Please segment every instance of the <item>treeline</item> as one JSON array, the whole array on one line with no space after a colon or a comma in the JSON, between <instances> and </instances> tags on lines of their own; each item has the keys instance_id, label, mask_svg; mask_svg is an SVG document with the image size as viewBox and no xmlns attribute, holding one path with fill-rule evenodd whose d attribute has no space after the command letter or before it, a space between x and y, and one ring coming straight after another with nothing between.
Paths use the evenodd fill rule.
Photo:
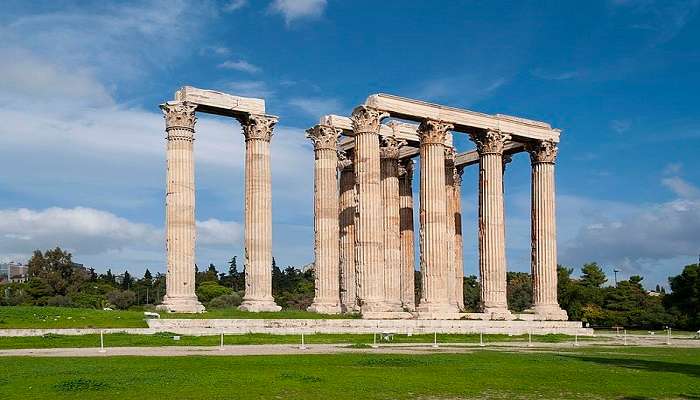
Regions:
<instances>
[{"instance_id":1,"label":"treeline","mask_svg":"<svg viewBox=\"0 0 700 400\"><path fill-rule=\"evenodd\" d=\"M696 264L686 266L680 275L669 278L670 294L657 285L656 290L649 292L644 289L642 276L634 276L610 286L602 268L595 263L583 265L579 278L573 277L573 268L558 266L558 294L561 307L567 311L570 319L583 321L595 327L608 327L617 326L656 329L666 326L696 330L700 325L700 267ZM28 263L29 282L4 285L4 295L0 300L0 305L40 305L127 309L149 307L160 303L165 292L165 275L160 273L154 275L147 269L140 279L127 272L116 277L110 270L101 275L73 263L71 254L57 248L44 252L36 251ZM245 286L244 272L238 270L237 257L230 260L227 270L221 272L212 264L201 271L198 267L195 277L196 293L200 301L209 308L237 307L241 302ZM304 271L290 266L280 270L273 257L272 272L272 290L276 303L284 308L305 310L312 302L314 294L314 278L312 268ZM521 272L507 272L507 293L509 306L514 313L524 311L532 306L532 283L530 274ZM475 276L466 276L464 280L464 303L467 311L474 312L479 309L480 297L479 283ZM420 293L420 273L416 272L416 302Z\"/></svg>"}]
</instances>

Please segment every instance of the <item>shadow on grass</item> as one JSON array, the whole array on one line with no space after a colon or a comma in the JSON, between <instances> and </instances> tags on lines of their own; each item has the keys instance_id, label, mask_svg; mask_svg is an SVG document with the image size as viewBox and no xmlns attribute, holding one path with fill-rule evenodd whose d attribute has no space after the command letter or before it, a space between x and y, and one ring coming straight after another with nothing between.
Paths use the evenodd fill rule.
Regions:
<instances>
[{"instance_id":1,"label":"shadow on grass","mask_svg":"<svg viewBox=\"0 0 700 400\"><path fill-rule=\"evenodd\" d=\"M687 364L652 360L645 360L625 358L600 357L577 355L572 354L570 355L560 355L564 357L575 359L582 361L605 365L645 371L658 372L670 372L682 374L696 378L700 377L700 365ZM690 398L698 398L696 397L687 397Z\"/></svg>"}]
</instances>

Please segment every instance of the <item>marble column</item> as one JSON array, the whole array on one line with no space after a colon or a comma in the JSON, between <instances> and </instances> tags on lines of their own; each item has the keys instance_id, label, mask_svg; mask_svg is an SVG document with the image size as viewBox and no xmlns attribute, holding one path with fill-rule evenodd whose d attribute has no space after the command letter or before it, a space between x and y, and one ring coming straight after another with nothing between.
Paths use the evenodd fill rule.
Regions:
<instances>
[{"instance_id":1,"label":"marble column","mask_svg":"<svg viewBox=\"0 0 700 400\"><path fill-rule=\"evenodd\" d=\"M453 202L454 206L455 244L455 297L460 310L464 310L463 283L464 272L463 251L462 221L461 190L463 167L456 167L454 170L454 192Z\"/></svg>"},{"instance_id":2,"label":"marble column","mask_svg":"<svg viewBox=\"0 0 700 400\"><path fill-rule=\"evenodd\" d=\"M402 311L401 294L401 262L400 239L400 207L399 188L398 167L399 149L407 142L390 137L383 137L381 141L380 154L381 179L380 184L382 196L384 266L384 284L385 300L390 311Z\"/></svg>"},{"instance_id":3,"label":"marble column","mask_svg":"<svg viewBox=\"0 0 700 400\"><path fill-rule=\"evenodd\" d=\"M480 157L479 192L479 263L481 279L481 295L483 312L494 318L509 318L511 314L507 309L506 279L505 231L504 218L503 179L503 149L505 143L511 136L498 130L488 130L480 133L471 134L471 139L475 142Z\"/></svg>"},{"instance_id":4,"label":"marble column","mask_svg":"<svg viewBox=\"0 0 700 400\"><path fill-rule=\"evenodd\" d=\"M559 307L557 295L557 255L556 222L555 186L554 167L558 149L556 143L549 141L541 141L527 146L531 159L532 170L531 191L532 209L531 238L532 242L531 265L533 284L533 305L532 309L541 319L568 320L566 312Z\"/></svg>"},{"instance_id":5,"label":"marble column","mask_svg":"<svg viewBox=\"0 0 700 400\"><path fill-rule=\"evenodd\" d=\"M413 191L412 186L414 163L411 159L404 159L399 162L399 166L400 236L401 264L401 297L402 307L408 311L415 311L415 284L414 280L415 262L413 206Z\"/></svg>"},{"instance_id":6,"label":"marble column","mask_svg":"<svg viewBox=\"0 0 700 400\"><path fill-rule=\"evenodd\" d=\"M354 170L352 161L348 156L345 151L338 151L338 168L340 176L339 181L339 223L340 235L339 242L340 288L341 312L355 312L359 311L359 305L357 301L355 264L355 217L356 203Z\"/></svg>"},{"instance_id":7,"label":"marble column","mask_svg":"<svg viewBox=\"0 0 700 400\"><path fill-rule=\"evenodd\" d=\"M195 294L195 246L196 236L195 213L195 186L193 148L196 104L186 102L170 102L160 105L166 121L167 145L166 222L166 245L167 259L166 292L159 309L171 312L197 313L205 310Z\"/></svg>"},{"instance_id":8,"label":"marble column","mask_svg":"<svg viewBox=\"0 0 700 400\"><path fill-rule=\"evenodd\" d=\"M366 106L359 106L353 110L351 117L355 140L354 153L355 178L357 195L356 242L356 256L357 290L363 316L378 312L385 312L390 310L385 301L384 280L384 268L382 202L380 183L380 165L379 132L381 119L388 117L388 114Z\"/></svg>"},{"instance_id":9,"label":"marble column","mask_svg":"<svg viewBox=\"0 0 700 400\"><path fill-rule=\"evenodd\" d=\"M445 181L445 137L448 131L452 129L452 125L439 121L427 119L423 121L418 128L418 133L420 140L420 158L421 162L420 179L420 233L422 286L421 301L417 308L420 318L440 318L449 313L457 312L456 307L449 302L450 298L448 291L448 258L446 252L447 228L446 220L447 216Z\"/></svg>"},{"instance_id":10,"label":"marble column","mask_svg":"<svg viewBox=\"0 0 700 400\"><path fill-rule=\"evenodd\" d=\"M446 241L445 243L448 269L447 288L449 295L449 303L458 309L458 300L456 296L456 291L455 287L457 283L455 279L456 260L455 255L455 231L454 188L455 152L453 148L445 146L445 164L444 168L445 178L446 218Z\"/></svg>"},{"instance_id":11,"label":"marble column","mask_svg":"<svg viewBox=\"0 0 700 400\"><path fill-rule=\"evenodd\" d=\"M277 311L281 309L274 301L272 294L272 250L271 241L272 237L270 151L270 142L272 137L273 129L277 122L277 118L272 116L252 114L240 119L246 144L245 174L245 295L239 309L247 311L259 312L264 311Z\"/></svg>"},{"instance_id":12,"label":"marble column","mask_svg":"<svg viewBox=\"0 0 700 400\"><path fill-rule=\"evenodd\" d=\"M314 198L315 262L314 266L315 292L313 303L308 307L308 311L329 314L336 314L340 312L339 273L339 206L337 174L338 164L337 150L339 130L327 125L318 125L311 129L307 130L307 137L313 142L315 151Z\"/></svg>"}]
</instances>

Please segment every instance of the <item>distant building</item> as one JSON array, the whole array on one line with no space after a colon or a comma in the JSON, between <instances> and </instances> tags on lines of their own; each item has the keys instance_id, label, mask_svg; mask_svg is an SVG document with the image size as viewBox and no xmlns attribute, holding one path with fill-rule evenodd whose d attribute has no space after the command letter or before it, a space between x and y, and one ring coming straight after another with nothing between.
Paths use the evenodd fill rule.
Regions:
<instances>
[{"instance_id":1,"label":"distant building","mask_svg":"<svg viewBox=\"0 0 700 400\"><path fill-rule=\"evenodd\" d=\"M13 262L8 263L0 264L0 283L13 283L26 282L28 279L28 266Z\"/></svg>"}]
</instances>

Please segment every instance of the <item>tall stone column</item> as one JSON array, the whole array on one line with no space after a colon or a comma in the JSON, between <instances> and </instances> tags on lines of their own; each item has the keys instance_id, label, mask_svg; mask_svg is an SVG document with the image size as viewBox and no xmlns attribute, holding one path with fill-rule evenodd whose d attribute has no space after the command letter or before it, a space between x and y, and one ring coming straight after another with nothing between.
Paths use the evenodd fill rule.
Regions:
<instances>
[{"instance_id":1,"label":"tall stone column","mask_svg":"<svg viewBox=\"0 0 700 400\"><path fill-rule=\"evenodd\" d=\"M421 227L420 231L422 287L421 301L418 307L419 317L426 318L440 318L449 313L457 312L456 307L450 303L450 295L448 291L448 274L450 273L446 251L447 229L446 219L445 160L445 135L453 126L437 120L423 120L419 127L421 167L420 178L420 211Z\"/></svg>"},{"instance_id":2,"label":"tall stone column","mask_svg":"<svg viewBox=\"0 0 700 400\"><path fill-rule=\"evenodd\" d=\"M532 207L531 222L532 244L531 262L533 285L533 305L532 309L541 319L562 320L568 320L566 312L559 307L557 296L557 256L556 223L555 186L554 167L558 149L556 143L549 141L542 141L526 146L531 158L532 172L531 191Z\"/></svg>"},{"instance_id":3,"label":"tall stone column","mask_svg":"<svg viewBox=\"0 0 700 400\"><path fill-rule=\"evenodd\" d=\"M354 154L355 178L357 195L356 242L356 258L357 288L362 312L364 317L377 312L385 312L390 310L385 301L384 280L384 268L382 202L380 183L380 163L379 136L380 120L389 115L367 106L359 106L353 110L351 118L355 139Z\"/></svg>"},{"instance_id":4,"label":"tall stone column","mask_svg":"<svg viewBox=\"0 0 700 400\"><path fill-rule=\"evenodd\" d=\"M401 262L400 239L400 209L398 167L399 149L407 142L390 137L383 137L381 143L380 152L381 178L380 185L382 194L384 265L384 282L385 300L390 310L395 312L402 311L401 294Z\"/></svg>"},{"instance_id":5,"label":"tall stone column","mask_svg":"<svg viewBox=\"0 0 700 400\"><path fill-rule=\"evenodd\" d=\"M444 168L445 178L446 214L446 250L448 270L447 287L450 302L454 307L458 309L458 300L456 296L456 291L455 287L457 283L455 279L456 262L455 224L455 218L454 199L455 191L454 187L455 153L454 148L445 146L445 164Z\"/></svg>"},{"instance_id":6,"label":"tall stone column","mask_svg":"<svg viewBox=\"0 0 700 400\"><path fill-rule=\"evenodd\" d=\"M453 202L454 206L455 236L455 297L460 310L464 310L463 279L464 275L463 246L462 223L461 190L463 167L456 167L454 171L454 193Z\"/></svg>"},{"instance_id":7,"label":"tall stone column","mask_svg":"<svg viewBox=\"0 0 700 400\"><path fill-rule=\"evenodd\" d=\"M167 260L166 293L159 308L171 312L197 313L205 310L195 294L195 243L196 239L194 161L193 155L194 127L196 120L195 111L196 105L188 102L170 102L160 105L166 121L167 145L166 223L166 244Z\"/></svg>"},{"instance_id":8,"label":"tall stone column","mask_svg":"<svg viewBox=\"0 0 700 400\"><path fill-rule=\"evenodd\" d=\"M339 198L339 220L340 230L339 249L340 255L339 259L340 265L340 290L341 308L342 312L355 312L359 311L359 305L357 299L355 264L355 215L356 205L355 182L354 170L352 161L344 151L338 151L338 167L340 175L339 182L340 191Z\"/></svg>"},{"instance_id":9,"label":"tall stone column","mask_svg":"<svg viewBox=\"0 0 700 400\"><path fill-rule=\"evenodd\" d=\"M339 131L328 125L318 125L311 129L307 130L307 136L314 143L315 159L314 200L315 256L314 272L315 278L315 295L313 303L308 307L308 311L329 314L336 314L340 312L339 274L339 207L337 173L338 165L337 148Z\"/></svg>"},{"instance_id":10,"label":"tall stone column","mask_svg":"<svg viewBox=\"0 0 700 400\"><path fill-rule=\"evenodd\" d=\"M406 159L399 162L399 168L400 236L401 262L401 300L403 308L408 311L415 311L415 284L414 280L415 262L414 235L413 204L413 191L412 186L414 163L411 159Z\"/></svg>"},{"instance_id":11,"label":"tall stone column","mask_svg":"<svg viewBox=\"0 0 700 400\"><path fill-rule=\"evenodd\" d=\"M271 178L270 167L270 143L274 126L277 122L277 118L272 116L251 114L240 120L245 138L246 148L245 171L245 282L246 286L244 299L239 309L253 312L268 311L278 311L282 308L275 304L272 294L272 248L271 244L272 236Z\"/></svg>"},{"instance_id":12,"label":"tall stone column","mask_svg":"<svg viewBox=\"0 0 700 400\"><path fill-rule=\"evenodd\" d=\"M479 263L481 278L481 293L483 312L496 319L511 318L507 307L506 284L506 268L503 181L503 150L505 142L510 139L510 135L505 134L498 130L488 130L488 131L472 134L471 138L476 144L480 158L479 193L479 248L480 258Z\"/></svg>"}]
</instances>

